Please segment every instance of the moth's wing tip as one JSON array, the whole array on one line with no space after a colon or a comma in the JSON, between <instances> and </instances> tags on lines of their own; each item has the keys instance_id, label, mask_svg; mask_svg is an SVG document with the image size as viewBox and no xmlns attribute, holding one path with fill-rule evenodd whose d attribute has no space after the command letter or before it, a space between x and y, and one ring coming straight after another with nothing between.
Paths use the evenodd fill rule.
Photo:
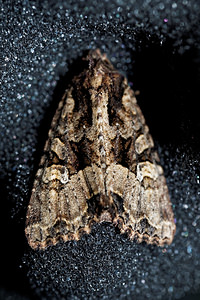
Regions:
<instances>
[{"instance_id":1,"label":"moth's wing tip","mask_svg":"<svg viewBox=\"0 0 200 300\"><path fill-rule=\"evenodd\" d=\"M132 232L130 236L129 234L129 238L132 240L135 240L139 243L146 242L146 244L155 245L161 247L165 247L163 246L169 245L171 244L174 238L174 236L173 235L169 237L164 237L162 238L156 235L151 236L146 233L142 234L141 234L138 232Z\"/></svg>"},{"instance_id":2,"label":"moth's wing tip","mask_svg":"<svg viewBox=\"0 0 200 300\"><path fill-rule=\"evenodd\" d=\"M127 226L123 223L123 219L120 217L119 217L115 219L113 223L115 226L119 228L121 234L127 234L130 240L133 240L138 242L139 243L145 242L148 244L156 245L162 247L163 247L166 245L170 245L172 242L173 241L176 230L176 226L175 223L170 223L170 233L167 234L163 236L160 236L160 234L157 234L156 231L151 235L149 233L145 232L141 233L137 230L133 229L134 226Z\"/></svg>"},{"instance_id":3,"label":"moth's wing tip","mask_svg":"<svg viewBox=\"0 0 200 300\"><path fill-rule=\"evenodd\" d=\"M57 233L56 237L51 237L47 238L43 241L34 241L31 236L31 234L27 231L29 231L26 227L25 232L29 246L33 249L36 250L46 250L49 246L53 246L60 242L61 241L65 242L70 241L79 241L84 234L88 234L91 232L91 228L89 225L85 225L87 226L81 228L77 231L73 233L70 232L66 234L63 234L59 232Z\"/></svg>"}]
</instances>

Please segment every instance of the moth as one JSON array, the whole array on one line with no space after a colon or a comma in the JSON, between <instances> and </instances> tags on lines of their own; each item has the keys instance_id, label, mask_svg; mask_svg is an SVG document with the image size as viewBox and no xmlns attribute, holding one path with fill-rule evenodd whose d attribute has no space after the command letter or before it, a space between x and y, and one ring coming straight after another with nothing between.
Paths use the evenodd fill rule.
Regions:
<instances>
[{"instance_id":1,"label":"moth","mask_svg":"<svg viewBox=\"0 0 200 300\"><path fill-rule=\"evenodd\" d=\"M78 240L83 233L89 233L93 223L98 222L111 222L118 227L121 233L126 233L130 239L135 239L160 246L171 243L175 233L174 217L164 174L159 162L158 154L154 149L154 144L143 115L137 103L134 91L129 86L126 78L116 70L108 59L97 49L89 52L87 56L83 58L84 66L80 74L75 76L62 97L54 116L33 186L30 202L27 209L25 233L29 244L33 249L44 249L48 246L56 244L60 240Z\"/></svg>"}]
</instances>

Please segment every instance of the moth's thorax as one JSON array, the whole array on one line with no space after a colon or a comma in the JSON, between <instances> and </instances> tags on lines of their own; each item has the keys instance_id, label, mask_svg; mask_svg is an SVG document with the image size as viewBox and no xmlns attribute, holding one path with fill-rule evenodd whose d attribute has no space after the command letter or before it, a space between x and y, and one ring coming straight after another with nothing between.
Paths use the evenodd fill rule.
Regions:
<instances>
[{"instance_id":1,"label":"moth's thorax","mask_svg":"<svg viewBox=\"0 0 200 300\"><path fill-rule=\"evenodd\" d=\"M95 141L97 142L96 153L99 158L99 165L100 163L102 169L106 169L106 166L110 165L110 158L111 147L112 149L111 141L109 136L110 130L108 111L108 105L107 107L108 100L108 96L105 92L101 91L97 94L93 93L91 96L92 103L93 121L93 129L95 133Z\"/></svg>"},{"instance_id":2,"label":"moth's thorax","mask_svg":"<svg viewBox=\"0 0 200 300\"><path fill-rule=\"evenodd\" d=\"M106 186L106 180L107 176L106 171L107 167L113 162L114 158L112 151L112 140L110 135L113 130L109 123L108 102L109 101L108 96L108 92L101 88L102 81L102 77L100 74L96 77L98 82L94 81L94 87L91 91L92 113L92 118L93 122L92 127L94 134L93 140L95 141L96 154L95 159L93 162L95 164L99 167L99 184L98 188L99 198L99 207L104 209L102 214L100 218L102 220L111 220L112 218L110 214L106 209L110 207L112 200Z\"/></svg>"}]
</instances>

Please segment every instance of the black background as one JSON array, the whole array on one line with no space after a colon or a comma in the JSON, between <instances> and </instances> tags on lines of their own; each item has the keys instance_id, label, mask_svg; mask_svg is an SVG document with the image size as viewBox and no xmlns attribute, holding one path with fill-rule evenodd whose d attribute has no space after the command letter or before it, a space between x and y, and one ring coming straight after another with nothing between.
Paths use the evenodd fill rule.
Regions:
<instances>
[{"instance_id":1,"label":"black background","mask_svg":"<svg viewBox=\"0 0 200 300\"><path fill-rule=\"evenodd\" d=\"M198 1L183 0L178 2L172 1L82 1L44 1L40 3L33 1L4 1L0 6L0 27L1 31L0 58L1 91L0 104L0 166L1 192L0 197L1 243L1 266L0 299L200 299L200 284L200 208L199 199L200 195L199 178L200 174L199 159L200 141L199 94L200 78L199 34L200 6ZM127 76L130 83L134 90L139 90L140 94L137 98L158 149L167 180L177 224L176 236L171 246L159 248L129 241L125 236L119 235L111 225L105 224L95 226L91 234L83 237L79 242L61 243L42 252L32 251L27 244L24 234L25 216L34 177L52 117L69 79L78 67L79 60L85 51L91 49L99 48L106 53L117 69Z\"/></svg>"}]
</instances>

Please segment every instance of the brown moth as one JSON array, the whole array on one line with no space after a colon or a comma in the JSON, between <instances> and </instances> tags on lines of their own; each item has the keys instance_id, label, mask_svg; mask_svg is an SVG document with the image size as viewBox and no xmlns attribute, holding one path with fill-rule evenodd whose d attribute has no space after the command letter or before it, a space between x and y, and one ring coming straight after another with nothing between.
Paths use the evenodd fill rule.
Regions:
<instances>
[{"instance_id":1,"label":"brown moth","mask_svg":"<svg viewBox=\"0 0 200 300\"><path fill-rule=\"evenodd\" d=\"M52 122L48 137L35 179L27 212L25 233L29 244L33 249L44 249L49 245L55 244L61 239L65 241L74 239L78 240L83 232L89 233L94 222L111 222L118 227L121 233L127 233L130 238L161 246L172 243L175 232L174 218L163 170L159 163L159 158L154 149L154 144L143 115L137 103L134 92L129 86L126 78L115 69L105 55L101 55L100 50L92 50L84 59L87 66L79 75L74 77L60 102Z\"/></svg>"}]
</instances>

